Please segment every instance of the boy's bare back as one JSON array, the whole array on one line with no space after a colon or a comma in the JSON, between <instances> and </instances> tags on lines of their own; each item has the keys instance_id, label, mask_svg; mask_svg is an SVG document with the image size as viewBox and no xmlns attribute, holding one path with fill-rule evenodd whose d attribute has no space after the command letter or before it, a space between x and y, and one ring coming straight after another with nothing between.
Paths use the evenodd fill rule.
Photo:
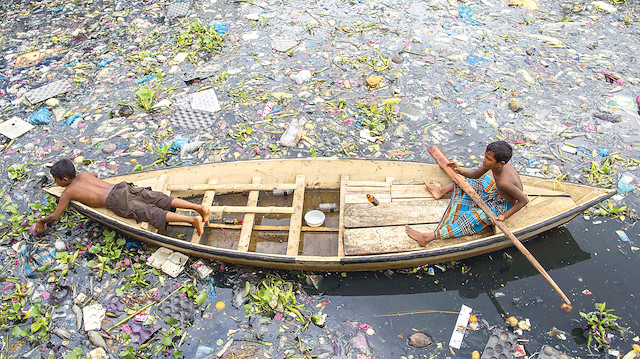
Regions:
<instances>
[{"instance_id":1,"label":"boy's bare back","mask_svg":"<svg viewBox=\"0 0 640 359\"><path fill-rule=\"evenodd\" d=\"M75 200L94 208L101 208L105 207L106 198L114 185L99 179L93 174L85 172L82 172L77 174L76 178L66 187L61 197L67 197L70 201Z\"/></svg>"},{"instance_id":2,"label":"boy's bare back","mask_svg":"<svg viewBox=\"0 0 640 359\"><path fill-rule=\"evenodd\" d=\"M498 170L494 170L492 171L494 179L496 183L496 188L501 197L511 201L518 200L522 197L517 195L513 192L516 188L519 192L523 192L523 186L519 175L515 169L511 165L507 164Z\"/></svg>"}]
</instances>

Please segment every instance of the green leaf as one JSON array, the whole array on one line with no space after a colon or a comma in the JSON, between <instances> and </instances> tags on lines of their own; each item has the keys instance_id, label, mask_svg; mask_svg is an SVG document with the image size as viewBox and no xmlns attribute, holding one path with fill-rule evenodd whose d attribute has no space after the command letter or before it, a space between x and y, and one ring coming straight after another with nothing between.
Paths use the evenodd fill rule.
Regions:
<instances>
[{"instance_id":1,"label":"green leaf","mask_svg":"<svg viewBox=\"0 0 640 359\"><path fill-rule=\"evenodd\" d=\"M177 319L176 319L172 317L170 317L169 319L168 317L167 323L172 326L177 324L178 323Z\"/></svg>"},{"instance_id":2,"label":"green leaf","mask_svg":"<svg viewBox=\"0 0 640 359\"><path fill-rule=\"evenodd\" d=\"M117 245L122 246L126 244L126 240L123 238L118 238L117 243L116 241Z\"/></svg>"},{"instance_id":3,"label":"green leaf","mask_svg":"<svg viewBox=\"0 0 640 359\"><path fill-rule=\"evenodd\" d=\"M200 293L196 298L195 301L198 306L200 306L204 304L207 298L207 294L203 292L204 293Z\"/></svg>"},{"instance_id":4,"label":"green leaf","mask_svg":"<svg viewBox=\"0 0 640 359\"><path fill-rule=\"evenodd\" d=\"M41 329L41 324L39 322L35 322L33 324L32 322L30 329L32 334L33 333L34 333Z\"/></svg>"},{"instance_id":5,"label":"green leaf","mask_svg":"<svg viewBox=\"0 0 640 359\"><path fill-rule=\"evenodd\" d=\"M183 357L182 356L183 352L180 350L176 350L172 353L172 357L175 358Z\"/></svg>"},{"instance_id":6,"label":"green leaf","mask_svg":"<svg viewBox=\"0 0 640 359\"><path fill-rule=\"evenodd\" d=\"M17 213L18 208L17 204L12 204L6 207L6 211L14 215L18 214Z\"/></svg>"},{"instance_id":7,"label":"green leaf","mask_svg":"<svg viewBox=\"0 0 640 359\"><path fill-rule=\"evenodd\" d=\"M89 250L90 253L95 254L99 252L100 252L101 248L99 243L94 243Z\"/></svg>"},{"instance_id":8,"label":"green leaf","mask_svg":"<svg viewBox=\"0 0 640 359\"><path fill-rule=\"evenodd\" d=\"M251 312L253 307L253 305L249 303L247 304L245 304L243 309L247 312Z\"/></svg>"},{"instance_id":9,"label":"green leaf","mask_svg":"<svg viewBox=\"0 0 640 359\"><path fill-rule=\"evenodd\" d=\"M30 317L35 318L36 318L41 315L40 306L41 305L37 304L33 306L33 307L30 311Z\"/></svg>"},{"instance_id":10,"label":"green leaf","mask_svg":"<svg viewBox=\"0 0 640 359\"><path fill-rule=\"evenodd\" d=\"M134 359L134 355L133 354L134 350L132 346L130 344L125 350L120 352L120 357L121 355L122 359ZM128 334L127 332L126 334Z\"/></svg>"},{"instance_id":11,"label":"green leaf","mask_svg":"<svg viewBox=\"0 0 640 359\"><path fill-rule=\"evenodd\" d=\"M167 335L163 333L162 343L166 346L168 346L172 345L172 339Z\"/></svg>"},{"instance_id":12,"label":"green leaf","mask_svg":"<svg viewBox=\"0 0 640 359\"><path fill-rule=\"evenodd\" d=\"M68 359L79 359L83 354L83 350L80 348L76 347L67 353L65 358Z\"/></svg>"},{"instance_id":13,"label":"green leaf","mask_svg":"<svg viewBox=\"0 0 640 359\"><path fill-rule=\"evenodd\" d=\"M249 294L251 285L249 285L251 284L247 281L246 280L245 287L243 294L243 297L245 297Z\"/></svg>"},{"instance_id":14,"label":"green leaf","mask_svg":"<svg viewBox=\"0 0 640 359\"><path fill-rule=\"evenodd\" d=\"M26 335L26 332L19 327L17 326L15 326L12 330L12 336L15 337L21 337Z\"/></svg>"}]
</instances>

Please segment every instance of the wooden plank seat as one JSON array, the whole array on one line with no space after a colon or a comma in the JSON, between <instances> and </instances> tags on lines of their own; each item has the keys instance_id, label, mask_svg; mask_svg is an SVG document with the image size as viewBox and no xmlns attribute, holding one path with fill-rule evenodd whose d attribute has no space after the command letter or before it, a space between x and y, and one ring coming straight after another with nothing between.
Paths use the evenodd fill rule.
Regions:
<instances>
[{"instance_id":1,"label":"wooden plank seat","mask_svg":"<svg viewBox=\"0 0 640 359\"><path fill-rule=\"evenodd\" d=\"M449 201L429 199L415 199L410 201L390 202L382 202L377 207L368 202L364 203L353 203L345 204L345 213L344 224L346 228L373 227L413 224L438 223L447 207Z\"/></svg>"},{"instance_id":2,"label":"wooden plank seat","mask_svg":"<svg viewBox=\"0 0 640 359\"><path fill-rule=\"evenodd\" d=\"M290 226L266 225L255 225L254 223L253 229L257 231L289 231L291 227ZM339 232L339 228L335 227L319 227L301 226L300 229L301 232ZM232 224L214 223L209 222L204 225L205 228L233 229L239 230L242 229L242 224L238 224L236 225ZM191 225L187 223L181 222L170 222L169 225L176 226L191 227Z\"/></svg>"},{"instance_id":3,"label":"wooden plank seat","mask_svg":"<svg viewBox=\"0 0 640 359\"><path fill-rule=\"evenodd\" d=\"M202 204L204 206L208 206L210 207L213 203L215 195L215 190L206 190L203 197ZM201 239L201 235L200 235L194 230L192 235L191 242L192 243L199 243ZM214 179L211 179L207 182L210 184L214 184L218 181ZM208 219L207 217L205 224L205 225L208 224Z\"/></svg>"},{"instance_id":4,"label":"wooden plank seat","mask_svg":"<svg viewBox=\"0 0 640 359\"><path fill-rule=\"evenodd\" d=\"M219 194L233 193L251 191L255 190L260 191L271 191L275 189L296 189L296 184L261 184L257 183L247 184L220 184L210 183L208 184L194 184L190 185L172 184L167 185L167 190L174 191L194 192L203 191L214 190Z\"/></svg>"},{"instance_id":5,"label":"wooden plank seat","mask_svg":"<svg viewBox=\"0 0 640 359\"><path fill-rule=\"evenodd\" d=\"M391 186L393 179L388 177L387 181L346 181L344 200L344 204L359 203L370 203L365 195L369 194L373 195L380 203L386 203L391 202Z\"/></svg>"},{"instance_id":6,"label":"wooden plank seat","mask_svg":"<svg viewBox=\"0 0 640 359\"><path fill-rule=\"evenodd\" d=\"M237 249L240 251L248 251L250 243L251 236L255 219L255 212L249 212L244 215L244 217ZM251 190L249 194L247 202L247 206L257 206L259 194L259 190ZM252 177L252 184L260 184L261 178L259 177Z\"/></svg>"},{"instance_id":7,"label":"wooden plank seat","mask_svg":"<svg viewBox=\"0 0 640 359\"><path fill-rule=\"evenodd\" d=\"M296 175L296 188L294 192L292 206L295 211L292 215L290 221L290 227L287 245L287 249L286 254L290 256L297 256L299 252L299 248L301 237L301 229L303 214L303 210L305 187L305 175Z\"/></svg>"},{"instance_id":8,"label":"wooden plank seat","mask_svg":"<svg viewBox=\"0 0 640 359\"><path fill-rule=\"evenodd\" d=\"M345 255L349 256L404 252L443 247L472 240L477 238L481 238L491 234L493 230L489 227L475 235L429 242L426 247L421 247L412 239L406 235L404 226L388 226L384 227L352 228L345 230L344 241ZM432 231L436 228L437 223L432 224L416 225L411 227L419 231L426 232Z\"/></svg>"}]
</instances>

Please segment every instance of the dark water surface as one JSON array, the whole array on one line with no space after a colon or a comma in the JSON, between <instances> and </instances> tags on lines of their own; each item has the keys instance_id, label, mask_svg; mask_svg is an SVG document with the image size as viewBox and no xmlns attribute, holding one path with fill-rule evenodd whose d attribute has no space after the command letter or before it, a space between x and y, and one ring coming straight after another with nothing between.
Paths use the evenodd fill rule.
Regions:
<instances>
[{"instance_id":1,"label":"dark water surface","mask_svg":"<svg viewBox=\"0 0 640 359\"><path fill-rule=\"evenodd\" d=\"M345 355L344 337L349 337L338 328L351 321L370 324L376 333L367 338L375 358L399 358L403 355L418 357L453 357L448 345L461 305L468 305L481 323L478 331L467 331L461 349L454 352L456 357L469 358L474 350L482 352L491 332L486 326L508 329L503 317L513 316L520 320L530 320L531 330L522 333L527 353L531 355L547 344L575 357L588 357L588 350L577 329L587 324L578 313L593 311L595 303L604 302L622 318L617 322L632 331L624 336L616 335L611 348L620 350L622 356L630 350L639 325L637 317L639 310L636 297L640 292L640 281L637 276L637 269L640 264L640 252L633 252L631 248L638 239L638 228L614 219L593 218L588 221L580 216L567 225L547 232L526 243L527 247L549 273L573 303L574 310L569 314L561 310L562 299L526 259L514 248L464 260L448 265L445 273L436 267L433 277L422 268L416 273L406 273L402 271L337 273L325 274L318 293L310 286L304 287L315 299L328 299L324 312L328 314L327 325L323 330L335 332L336 337L343 336L341 357L356 357ZM434 338L434 344L426 348L418 349L408 347L406 338L416 330L428 333ZM192 333L207 345L208 338L218 337L214 323ZM218 288L218 300L230 301L232 293L229 288ZM630 236L632 242L622 242L614 231L622 229ZM565 333L566 340L548 334L554 327ZM183 346L186 355L196 350L192 340ZM310 328L309 335L320 328ZM226 320L218 318L218 325ZM196 323L195 328L199 327L204 323ZM593 294L583 294L586 289Z\"/></svg>"},{"instance_id":2,"label":"dark water surface","mask_svg":"<svg viewBox=\"0 0 640 359\"><path fill-rule=\"evenodd\" d=\"M635 331L638 327L638 302L636 297L640 292L640 281L637 276L640 253L631 253L629 243L622 243L615 232L624 225L615 219L598 224L579 218L563 227L549 231L527 243L527 247L546 269L573 303L574 309L570 314L559 309L563 301L547 282L515 248L461 261L461 265L470 267L470 272L462 274L459 266L444 273L437 269L434 276L425 275L421 278L409 275L396 275L388 277L381 273L366 273L352 274L335 282L336 287L327 291L333 305L328 313L347 319L366 319L376 330L376 337L386 340L375 349L380 358L397 357L402 354L438 352L435 348L419 350L407 348L405 339L400 338L399 334L409 335L415 329L429 333L446 348L458 315L434 313L381 317L385 314L429 310L458 311L463 304L471 307L481 321L485 320L490 325L506 328L500 313L522 319L529 318L532 331L524 331L522 337L532 341L525 346L530 355L544 344L549 344L583 358L587 353L585 344L577 344L571 330L587 323L577 313L593 311L595 302L606 302L621 318L618 323ZM467 332L462 348L455 353L462 357L470 357L473 350L482 351L489 336L487 329L482 326L479 331ZM630 349L631 338L612 343L612 348L619 347L623 354ZM546 334L554 327L569 333L564 341ZM638 237L637 227L626 231L633 243ZM438 351L440 358L449 352ZM509 261L502 253L506 253L513 258ZM584 289L590 291L592 295L583 294Z\"/></svg>"}]
</instances>

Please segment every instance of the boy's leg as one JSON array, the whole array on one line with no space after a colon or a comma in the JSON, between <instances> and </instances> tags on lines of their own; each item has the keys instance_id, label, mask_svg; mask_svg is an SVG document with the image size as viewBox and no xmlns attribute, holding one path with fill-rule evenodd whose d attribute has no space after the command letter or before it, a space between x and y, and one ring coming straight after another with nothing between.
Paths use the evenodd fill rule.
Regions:
<instances>
[{"instance_id":1,"label":"boy's leg","mask_svg":"<svg viewBox=\"0 0 640 359\"><path fill-rule=\"evenodd\" d=\"M188 216L182 215L172 212L166 212L166 222L182 222L191 224L196 230L199 235L202 235L204 230L204 224L202 218L195 216ZM178 208L183 208L182 206Z\"/></svg>"},{"instance_id":2,"label":"boy's leg","mask_svg":"<svg viewBox=\"0 0 640 359\"><path fill-rule=\"evenodd\" d=\"M424 247L425 246L430 242L436 239L434 233L430 232L420 232L412 228L407 225L405 225L405 230L408 236L417 242L420 246Z\"/></svg>"},{"instance_id":3,"label":"boy's leg","mask_svg":"<svg viewBox=\"0 0 640 359\"><path fill-rule=\"evenodd\" d=\"M436 186L430 183L425 180L424 183L426 187L436 200L438 200L444 196L446 194L452 191L453 187L453 182L451 182L444 186L440 187L441 186Z\"/></svg>"},{"instance_id":4,"label":"boy's leg","mask_svg":"<svg viewBox=\"0 0 640 359\"><path fill-rule=\"evenodd\" d=\"M171 202L171 207L174 208L191 209L197 211L201 216L203 221L206 222L209 220L210 212L210 208L206 207L199 204L192 203L178 198L174 198Z\"/></svg>"}]
</instances>

